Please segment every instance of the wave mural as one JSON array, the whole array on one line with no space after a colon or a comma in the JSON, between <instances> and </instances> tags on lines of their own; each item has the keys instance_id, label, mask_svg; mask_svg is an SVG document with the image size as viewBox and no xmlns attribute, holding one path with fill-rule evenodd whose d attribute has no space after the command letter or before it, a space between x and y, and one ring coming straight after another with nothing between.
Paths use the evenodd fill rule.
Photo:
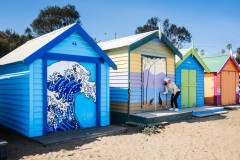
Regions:
<instances>
[{"instance_id":1,"label":"wave mural","mask_svg":"<svg viewBox=\"0 0 240 160\"><path fill-rule=\"evenodd\" d=\"M48 66L47 73L47 92L48 96L47 117L47 126L48 124L47 132L53 132L72 129L82 128L84 127L81 123L76 115L75 99L80 95L83 96L84 94L84 99L81 99L81 104L84 108L89 106L84 106L84 102L91 101L94 103L96 102L96 85L95 81L96 73L94 73L94 66L89 70L85 67L79 63L75 62L65 61L60 61L52 64ZM96 64L92 64L88 63L91 65L95 65Z\"/></svg>"}]
</instances>

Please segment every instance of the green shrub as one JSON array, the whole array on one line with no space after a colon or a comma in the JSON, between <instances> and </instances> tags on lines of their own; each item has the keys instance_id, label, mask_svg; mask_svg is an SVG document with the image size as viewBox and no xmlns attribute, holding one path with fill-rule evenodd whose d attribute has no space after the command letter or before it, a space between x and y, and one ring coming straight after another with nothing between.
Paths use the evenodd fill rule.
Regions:
<instances>
[{"instance_id":1,"label":"green shrub","mask_svg":"<svg viewBox=\"0 0 240 160\"><path fill-rule=\"evenodd\" d=\"M164 128L162 127L164 126L158 126L152 125L154 126L147 126L143 128L142 133L150 136L153 134L155 134L160 133L160 129Z\"/></svg>"}]
</instances>

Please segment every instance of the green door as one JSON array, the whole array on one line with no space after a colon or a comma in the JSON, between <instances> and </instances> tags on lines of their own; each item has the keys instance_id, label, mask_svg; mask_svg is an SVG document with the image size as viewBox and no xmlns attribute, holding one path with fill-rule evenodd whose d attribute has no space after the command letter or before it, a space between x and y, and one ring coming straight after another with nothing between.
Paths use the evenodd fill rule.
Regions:
<instances>
[{"instance_id":1,"label":"green door","mask_svg":"<svg viewBox=\"0 0 240 160\"><path fill-rule=\"evenodd\" d=\"M189 103L188 105L189 107L196 106L196 70L189 70L189 97L188 95L189 99Z\"/></svg>"},{"instance_id":2,"label":"green door","mask_svg":"<svg viewBox=\"0 0 240 160\"><path fill-rule=\"evenodd\" d=\"M196 70L181 70L181 84L182 82L181 91L181 97L182 108L196 106Z\"/></svg>"}]
</instances>

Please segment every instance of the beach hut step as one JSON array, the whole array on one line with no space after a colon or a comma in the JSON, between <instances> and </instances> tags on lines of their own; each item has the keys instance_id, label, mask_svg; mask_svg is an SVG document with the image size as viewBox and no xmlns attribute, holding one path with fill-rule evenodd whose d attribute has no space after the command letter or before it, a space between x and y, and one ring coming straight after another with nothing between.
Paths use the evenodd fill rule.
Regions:
<instances>
[{"instance_id":1,"label":"beach hut step","mask_svg":"<svg viewBox=\"0 0 240 160\"><path fill-rule=\"evenodd\" d=\"M7 144L7 142L1 139L0 140L0 160L4 160L7 159L7 150L6 152L7 148L6 150L7 146L6 148Z\"/></svg>"},{"instance_id":2,"label":"beach hut step","mask_svg":"<svg viewBox=\"0 0 240 160\"><path fill-rule=\"evenodd\" d=\"M170 123L168 122L164 122L166 121L162 122L152 123L147 124L134 122L130 121L124 123L130 126L147 126L160 125L165 126L163 125L167 125Z\"/></svg>"},{"instance_id":3,"label":"beach hut step","mask_svg":"<svg viewBox=\"0 0 240 160\"><path fill-rule=\"evenodd\" d=\"M95 127L89 128L85 128L73 130L62 131L60 132L50 133L44 136L35 137L31 138L36 141L45 146L50 145L55 143L59 143L68 142L72 140L77 140L79 141L89 139L94 139L100 137L108 136L113 135L126 133L127 131L127 127L117 126L111 125L109 126Z\"/></svg>"},{"instance_id":4,"label":"beach hut step","mask_svg":"<svg viewBox=\"0 0 240 160\"><path fill-rule=\"evenodd\" d=\"M240 106L238 105L235 105L231 106L224 106L224 109L234 110L235 109L240 109Z\"/></svg>"},{"instance_id":5,"label":"beach hut step","mask_svg":"<svg viewBox=\"0 0 240 160\"><path fill-rule=\"evenodd\" d=\"M228 111L221 111L217 112L207 113L206 114L192 115L195 117L199 117L199 118L211 116L217 115L224 114L228 113Z\"/></svg>"}]
</instances>

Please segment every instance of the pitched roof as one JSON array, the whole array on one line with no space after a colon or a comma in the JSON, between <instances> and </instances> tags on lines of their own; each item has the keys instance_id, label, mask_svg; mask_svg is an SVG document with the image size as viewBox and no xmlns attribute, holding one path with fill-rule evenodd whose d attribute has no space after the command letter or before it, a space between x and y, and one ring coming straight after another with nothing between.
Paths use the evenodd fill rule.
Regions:
<instances>
[{"instance_id":1,"label":"pitched roof","mask_svg":"<svg viewBox=\"0 0 240 160\"><path fill-rule=\"evenodd\" d=\"M159 35L159 31L158 30L152 31L143 33L130 36L120 38L108 41L98 43L99 46L104 50L109 50L124 47L128 46L130 51L135 49L155 38L161 37L161 41L162 40L167 44L169 48L173 50L174 53L178 55L179 58L182 58L182 54L179 51L168 39L162 32L160 36Z\"/></svg>"},{"instance_id":2,"label":"pitched roof","mask_svg":"<svg viewBox=\"0 0 240 160\"><path fill-rule=\"evenodd\" d=\"M57 44L73 33L78 32L89 44L114 70L118 67L116 65L106 54L94 41L83 29L79 24L75 23L72 24L54 31L38 37L29 41L28 41L24 44L6 55L0 59L0 65L4 65L19 62L24 62L25 64L29 64L33 62L35 60L41 57L49 50Z\"/></svg>"},{"instance_id":3,"label":"pitched roof","mask_svg":"<svg viewBox=\"0 0 240 160\"><path fill-rule=\"evenodd\" d=\"M191 55L195 57L196 59L206 72L210 72L210 70L206 64L204 62L200 56L199 56L194 48L189 48L191 49L186 49L180 50L183 55L183 59L182 60L178 58L175 57L176 63L176 67L177 67L186 59Z\"/></svg>"},{"instance_id":4,"label":"pitched roof","mask_svg":"<svg viewBox=\"0 0 240 160\"><path fill-rule=\"evenodd\" d=\"M38 37L28 41L24 44L12 51L0 59L0 65L3 65L16 62L22 61L33 53L35 52L43 46L47 44L47 43L55 38L68 29L74 25L74 24L67 26L49 33Z\"/></svg>"},{"instance_id":5,"label":"pitched roof","mask_svg":"<svg viewBox=\"0 0 240 160\"><path fill-rule=\"evenodd\" d=\"M118 48L128 46L138 41L147 36L151 35L153 33L157 33L158 31L156 30L154 31L152 31L143 33L130 36L120 38L107 41L98 43L99 46L104 50L106 50Z\"/></svg>"},{"instance_id":6,"label":"pitched roof","mask_svg":"<svg viewBox=\"0 0 240 160\"><path fill-rule=\"evenodd\" d=\"M234 58L232 56L228 55L217 55L219 56L204 57L203 60L206 64L210 70L210 72L215 72L219 73L228 61L231 59L236 67L238 67L236 68L240 71L239 65L238 64Z\"/></svg>"}]
</instances>

